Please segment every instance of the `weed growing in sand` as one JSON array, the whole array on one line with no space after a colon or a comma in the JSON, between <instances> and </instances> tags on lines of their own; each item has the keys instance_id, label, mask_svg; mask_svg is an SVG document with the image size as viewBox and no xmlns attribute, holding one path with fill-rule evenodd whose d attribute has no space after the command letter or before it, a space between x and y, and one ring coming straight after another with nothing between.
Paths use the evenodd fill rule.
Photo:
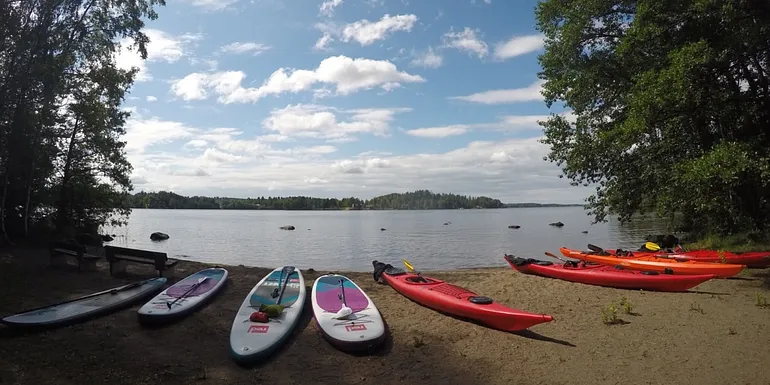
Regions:
<instances>
[{"instance_id":1,"label":"weed growing in sand","mask_svg":"<svg viewBox=\"0 0 770 385\"><path fill-rule=\"evenodd\" d=\"M604 324L609 325L617 324L622 322L617 316L617 309L614 304L610 304L607 308L602 309L602 320Z\"/></svg>"},{"instance_id":2,"label":"weed growing in sand","mask_svg":"<svg viewBox=\"0 0 770 385\"><path fill-rule=\"evenodd\" d=\"M620 304L626 314L633 314L633 307L629 300L628 301L627 297L623 296L621 299Z\"/></svg>"},{"instance_id":3,"label":"weed growing in sand","mask_svg":"<svg viewBox=\"0 0 770 385\"><path fill-rule=\"evenodd\" d=\"M755 304L758 307L765 308L770 307L770 305L766 297L760 293L756 293L756 297Z\"/></svg>"},{"instance_id":4,"label":"weed growing in sand","mask_svg":"<svg viewBox=\"0 0 770 385\"><path fill-rule=\"evenodd\" d=\"M735 335L738 333L731 327L729 328L728 329L728 335Z\"/></svg>"},{"instance_id":5,"label":"weed growing in sand","mask_svg":"<svg viewBox=\"0 0 770 385\"><path fill-rule=\"evenodd\" d=\"M425 346L426 344L421 337L413 336L413 345L415 348L419 348Z\"/></svg>"},{"instance_id":6,"label":"weed growing in sand","mask_svg":"<svg viewBox=\"0 0 770 385\"><path fill-rule=\"evenodd\" d=\"M702 308L699 304L695 303L691 303L690 306L690 311L698 312L702 314L705 314L704 310Z\"/></svg>"}]
</instances>

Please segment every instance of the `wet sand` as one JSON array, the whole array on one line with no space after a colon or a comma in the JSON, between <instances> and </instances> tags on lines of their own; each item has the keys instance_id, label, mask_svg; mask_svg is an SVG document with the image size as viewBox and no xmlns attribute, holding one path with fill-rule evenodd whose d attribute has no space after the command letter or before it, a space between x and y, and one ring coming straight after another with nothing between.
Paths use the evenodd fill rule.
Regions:
<instances>
[{"instance_id":1,"label":"wet sand","mask_svg":"<svg viewBox=\"0 0 770 385\"><path fill-rule=\"evenodd\" d=\"M356 356L335 350L318 332L307 304L303 321L287 344L269 360L253 368L241 368L229 358L229 332L235 312L251 288L272 269L225 266L231 273L226 287L208 306L183 320L158 329L143 328L137 321L136 312L141 302L118 312L78 324L41 332L18 334L0 325L0 384L214 384L492 384L769 384L770 372L767 365L770 354L770 308L756 306L757 294L770 299L770 270L746 270L736 279L711 280L685 293L646 292L597 287L520 274L508 267L425 273L491 297L503 304L531 312L551 314L555 321L537 325L522 333L506 333L442 315L406 299L386 285L377 284L370 273L344 273L364 289L379 308L389 327L389 337L381 349L369 356ZM78 273L75 268L48 268L46 250L30 248L0 250L0 317L153 276L153 270L130 264L128 278L110 278L106 262L100 260L100 271ZM617 306L624 296L633 306L632 315L619 310L620 324L606 325L602 320L602 309L613 303ZM187 261L179 263L172 283L206 266ZM326 271L303 271L309 293L313 280ZM400 267L400 261L382 261Z\"/></svg>"}]
</instances>

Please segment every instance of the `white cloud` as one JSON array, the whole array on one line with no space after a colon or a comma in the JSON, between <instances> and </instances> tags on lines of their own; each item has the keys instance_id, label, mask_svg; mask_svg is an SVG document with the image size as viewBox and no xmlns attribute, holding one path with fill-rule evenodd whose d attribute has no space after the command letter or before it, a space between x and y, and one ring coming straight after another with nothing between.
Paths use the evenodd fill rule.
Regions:
<instances>
[{"instance_id":1,"label":"white cloud","mask_svg":"<svg viewBox=\"0 0 770 385\"><path fill-rule=\"evenodd\" d=\"M279 68L259 87L244 88L241 84L247 75L240 71L232 71L213 73L193 73L172 82L171 92L184 100L202 100L208 98L211 91L219 95L218 101L225 104L255 102L269 95L277 95L285 93L294 93L310 90L315 84L320 83L335 86L337 95L345 95L362 90L379 87L387 91L401 86L402 83L420 83L426 80L420 76L399 71L395 64L385 60L376 60L360 58L355 59L344 56L335 56L324 59L315 70L306 70Z\"/></svg>"},{"instance_id":2,"label":"white cloud","mask_svg":"<svg viewBox=\"0 0 770 385\"><path fill-rule=\"evenodd\" d=\"M155 118L143 118L139 116L129 118L126 123L126 134L121 138L127 142L126 147L126 152L143 152L149 147L153 145L166 143L191 137L198 131L182 122L166 121Z\"/></svg>"},{"instance_id":3,"label":"white cloud","mask_svg":"<svg viewBox=\"0 0 770 385\"><path fill-rule=\"evenodd\" d=\"M218 150L231 156L208 150L208 160L197 154L186 155L162 153L133 155L132 161L135 166L134 178L147 182L141 188L150 191L174 186L176 192L184 194L222 195L223 190L230 196L244 196L271 191L273 195L354 196L367 198L375 195L419 189L475 195L487 195L507 201L564 202L577 203L591 192L590 188L571 188L568 181L558 178L559 167L542 159L549 149L535 138L474 142L449 151L403 155L356 156L351 158L335 156L337 152L313 150L299 151L267 149L257 156ZM192 175L202 170L208 175L203 178L192 178L184 175Z\"/></svg>"},{"instance_id":4,"label":"white cloud","mask_svg":"<svg viewBox=\"0 0 770 385\"><path fill-rule=\"evenodd\" d=\"M183 57L191 54L191 44L196 41L200 40L203 36L196 34L184 34L180 36L172 36L163 31L155 29L145 29L144 32L150 40L146 47L147 51L147 57L144 61L140 55L137 48L131 46L131 39L123 39L120 43L121 46L115 57L116 64L120 69L129 70L135 67L139 69L135 79L138 82L153 80L147 68L147 62L161 62L174 63Z\"/></svg>"},{"instance_id":5,"label":"white cloud","mask_svg":"<svg viewBox=\"0 0 770 385\"><path fill-rule=\"evenodd\" d=\"M232 5L238 2L240 0L184 0L194 6L201 8L207 11L221 11L227 9Z\"/></svg>"},{"instance_id":6,"label":"white cloud","mask_svg":"<svg viewBox=\"0 0 770 385\"><path fill-rule=\"evenodd\" d=\"M360 20L349 24L344 27L341 34L341 41L348 42L355 39L361 46L366 46L370 45L376 41L384 39L394 32L401 31L410 32L418 19L416 15L410 14L392 16L386 13L379 21L373 22L366 19Z\"/></svg>"},{"instance_id":7,"label":"white cloud","mask_svg":"<svg viewBox=\"0 0 770 385\"><path fill-rule=\"evenodd\" d=\"M481 92L465 96L459 96L447 97L450 99L483 104L501 104L521 102L536 101L544 100L541 92L544 81L538 80L526 88L510 89L500 89Z\"/></svg>"},{"instance_id":8,"label":"white cloud","mask_svg":"<svg viewBox=\"0 0 770 385\"><path fill-rule=\"evenodd\" d=\"M147 96L146 99L149 102L154 102L158 100L157 97L153 96L149 95L151 96Z\"/></svg>"},{"instance_id":9,"label":"white cloud","mask_svg":"<svg viewBox=\"0 0 770 385\"><path fill-rule=\"evenodd\" d=\"M529 35L527 36L515 36L506 41L502 42L496 44L494 50L494 57L498 59L502 60L526 54L537 51L543 48L544 44L544 35Z\"/></svg>"},{"instance_id":10,"label":"white cloud","mask_svg":"<svg viewBox=\"0 0 770 385\"><path fill-rule=\"evenodd\" d=\"M442 36L443 44L443 48L453 48L470 54L474 54L481 58L485 57L488 53L489 49L487 44L478 36L479 30L466 27L462 31L458 32L451 30Z\"/></svg>"},{"instance_id":11,"label":"white cloud","mask_svg":"<svg viewBox=\"0 0 770 385\"><path fill-rule=\"evenodd\" d=\"M339 6L343 3L343 0L327 0L322 3L319 9L319 13L328 17L332 16L335 8Z\"/></svg>"},{"instance_id":12,"label":"white cloud","mask_svg":"<svg viewBox=\"0 0 770 385\"><path fill-rule=\"evenodd\" d=\"M322 36L317 40L313 48L316 50L327 50L330 44L336 40L347 43L352 41L356 41L362 46L367 46L371 45L377 41L384 40L395 32L410 32L418 20L417 16L413 14L394 15L386 14L379 20L374 22L367 19L364 19L341 26L328 22L316 23L315 28L322 32Z\"/></svg>"},{"instance_id":13,"label":"white cloud","mask_svg":"<svg viewBox=\"0 0 770 385\"><path fill-rule=\"evenodd\" d=\"M411 110L407 108L381 108L342 110L337 110L329 107L314 105L303 105L290 105L284 108L273 110L268 118L263 121L263 127L267 130L277 132L284 137L320 138L332 141L349 141L354 139L354 135L361 134L369 134L382 137L389 134L389 126L395 114ZM343 116L342 121L337 115Z\"/></svg>"},{"instance_id":14,"label":"white cloud","mask_svg":"<svg viewBox=\"0 0 770 385\"><path fill-rule=\"evenodd\" d=\"M412 65L424 67L429 68L436 68L440 67L443 63L443 57L439 54L434 51L432 47L429 47L427 51L424 52L417 55L411 62Z\"/></svg>"},{"instance_id":15,"label":"white cloud","mask_svg":"<svg viewBox=\"0 0 770 385\"><path fill-rule=\"evenodd\" d=\"M435 127L411 129L406 131L408 135L425 138L442 138L460 135L467 133L471 127L468 125L451 125L449 126Z\"/></svg>"},{"instance_id":16,"label":"white cloud","mask_svg":"<svg viewBox=\"0 0 770 385\"><path fill-rule=\"evenodd\" d=\"M328 47L334 40L329 33L323 33L323 34L316 42L313 48L316 50L328 50Z\"/></svg>"},{"instance_id":17,"label":"white cloud","mask_svg":"<svg viewBox=\"0 0 770 385\"><path fill-rule=\"evenodd\" d=\"M221 47L220 50L221 52L233 54L241 54L250 53L255 56L272 48L272 47L261 43L251 42L234 42Z\"/></svg>"}]
</instances>

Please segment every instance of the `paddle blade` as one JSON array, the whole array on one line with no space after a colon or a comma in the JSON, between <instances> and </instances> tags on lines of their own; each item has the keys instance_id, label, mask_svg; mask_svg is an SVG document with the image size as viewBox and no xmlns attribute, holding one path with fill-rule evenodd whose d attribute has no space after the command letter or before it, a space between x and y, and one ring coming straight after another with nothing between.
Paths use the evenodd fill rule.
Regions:
<instances>
[{"instance_id":1,"label":"paddle blade","mask_svg":"<svg viewBox=\"0 0 770 385\"><path fill-rule=\"evenodd\" d=\"M591 251L598 252L602 252L605 250L600 247L592 244L588 244L587 246Z\"/></svg>"},{"instance_id":2,"label":"paddle blade","mask_svg":"<svg viewBox=\"0 0 770 385\"><path fill-rule=\"evenodd\" d=\"M645 248L652 251L657 251L661 249L661 247L655 243L653 242L646 242L645 244Z\"/></svg>"},{"instance_id":3,"label":"paddle blade","mask_svg":"<svg viewBox=\"0 0 770 385\"><path fill-rule=\"evenodd\" d=\"M413 266L405 259L403 259L403 262L406 268L411 272L415 271L414 270Z\"/></svg>"}]
</instances>

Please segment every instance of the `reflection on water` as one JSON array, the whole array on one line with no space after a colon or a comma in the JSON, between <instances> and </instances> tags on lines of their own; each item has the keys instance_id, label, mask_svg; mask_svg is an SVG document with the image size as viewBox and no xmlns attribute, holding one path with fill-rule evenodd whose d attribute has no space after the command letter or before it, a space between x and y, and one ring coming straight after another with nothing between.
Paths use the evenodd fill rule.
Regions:
<instances>
[{"instance_id":1,"label":"reflection on water","mask_svg":"<svg viewBox=\"0 0 770 385\"><path fill-rule=\"evenodd\" d=\"M400 266L402 258L409 259L417 269L428 270L494 266L505 266L504 253L548 259L542 252L558 253L559 246L584 249L589 242L604 247L638 248L643 242L646 234L662 233L666 224L649 216L621 227L614 218L607 223L590 225L591 219L581 207L561 208L531 208L484 210L368 211L346 211L336 212L308 211L164 210L135 209L127 227L105 230L118 236L113 245L166 252L171 256L183 255L192 260L226 264L271 267L291 264L304 269L370 271L374 259ZM148 236L155 231L167 232L171 239L161 242L152 242ZM279 230L282 225L295 225L295 231ZM548 223L562 221L565 227L551 227ZM522 228L509 229L514 223Z\"/></svg>"}]
</instances>

